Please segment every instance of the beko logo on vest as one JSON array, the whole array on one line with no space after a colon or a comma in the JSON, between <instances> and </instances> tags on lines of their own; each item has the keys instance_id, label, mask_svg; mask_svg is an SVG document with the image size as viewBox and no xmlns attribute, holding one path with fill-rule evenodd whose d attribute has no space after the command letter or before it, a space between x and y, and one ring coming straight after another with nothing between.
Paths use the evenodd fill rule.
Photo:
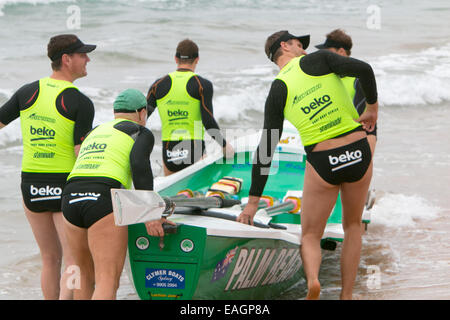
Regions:
<instances>
[{"instance_id":1,"label":"beko logo on vest","mask_svg":"<svg viewBox=\"0 0 450 320\"><path fill-rule=\"evenodd\" d=\"M347 166L352 165L361 161L362 161L362 154L361 150L356 150L351 152L347 151L339 156L333 156L329 155L328 158L329 158L329 162L332 166L341 165L332 169L332 171L335 171Z\"/></svg>"},{"instance_id":2,"label":"beko logo on vest","mask_svg":"<svg viewBox=\"0 0 450 320\"><path fill-rule=\"evenodd\" d=\"M80 153L83 153L88 151L93 152L102 152L106 149L107 145L106 143L101 143L101 144L94 142L86 146L81 149Z\"/></svg>"},{"instance_id":3,"label":"beko logo on vest","mask_svg":"<svg viewBox=\"0 0 450 320\"><path fill-rule=\"evenodd\" d=\"M55 131L44 126L43 128L35 128L32 126L30 126L30 134L32 135L43 136L43 138L36 138L31 140L46 139L54 139L55 135Z\"/></svg>"},{"instance_id":4,"label":"beko logo on vest","mask_svg":"<svg viewBox=\"0 0 450 320\"><path fill-rule=\"evenodd\" d=\"M303 114L308 114L313 110L314 110L319 107L321 107L320 111L332 103L331 99L329 95L325 95L321 97L317 99L318 98L314 98L314 99L308 106L302 107L301 106L301 110L305 113Z\"/></svg>"},{"instance_id":5,"label":"beko logo on vest","mask_svg":"<svg viewBox=\"0 0 450 320\"><path fill-rule=\"evenodd\" d=\"M31 185L30 188L30 194L33 196L39 195L40 196L60 196L62 193L62 189L59 187L51 187L47 185L48 186L38 188Z\"/></svg>"},{"instance_id":6,"label":"beko logo on vest","mask_svg":"<svg viewBox=\"0 0 450 320\"><path fill-rule=\"evenodd\" d=\"M187 119L189 115L189 112L187 111L183 111L178 109L178 110L173 111L169 110L168 109L167 113L169 117L178 117L175 119L170 119L169 121L184 119Z\"/></svg>"}]
</instances>

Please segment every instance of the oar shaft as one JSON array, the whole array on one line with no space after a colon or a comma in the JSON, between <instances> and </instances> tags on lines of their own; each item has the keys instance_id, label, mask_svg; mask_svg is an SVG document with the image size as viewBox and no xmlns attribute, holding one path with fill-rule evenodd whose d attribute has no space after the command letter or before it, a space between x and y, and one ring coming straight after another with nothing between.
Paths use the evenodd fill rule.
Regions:
<instances>
[{"instance_id":1,"label":"oar shaft","mask_svg":"<svg viewBox=\"0 0 450 320\"><path fill-rule=\"evenodd\" d=\"M288 212L294 209L295 208L295 204L294 203L289 201L290 202L284 202L273 206L266 209L264 210L266 211L268 215L274 215L278 213L287 212Z\"/></svg>"},{"instance_id":2,"label":"oar shaft","mask_svg":"<svg viewBox=\"0 0 450 320\"><path fill-rule=\"evenodd\" d=\"M194 207L203 209L216 208L230 207L237 204L240 204L240 200L228 199L224 199L217 197L212 197L190 198L181 198L175 197L177 198L164 198L168 208L172 206L169 204L173 204L177 207Z\"/></svg>"}]
</instances>

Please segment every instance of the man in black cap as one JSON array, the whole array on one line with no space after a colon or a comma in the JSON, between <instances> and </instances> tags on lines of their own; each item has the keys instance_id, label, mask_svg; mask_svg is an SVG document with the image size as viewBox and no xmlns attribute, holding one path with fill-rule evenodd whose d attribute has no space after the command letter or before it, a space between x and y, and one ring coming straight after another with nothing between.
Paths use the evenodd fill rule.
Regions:
<instances>
[{"instance_id":1,"label":"man in black cap","mask_svg":"<svg viewBox=\"0 0 450 320\"><path fill-rule=\"evenodd\" d=\"M307 299L318 299L320 295L319 271L321 262L321 252L320 243L327 221L340 193L342 202L344 238L341 261L342 287L340 299L351 299L354 284L358 268L361 248L361 218L372 173L372 154L365 130L372 131L378 115L377 91L375 78L372 68L365 62L347 57L343 57L322 49L307 56L305 50L309 43L309 36L296 37L284 30L275 33L267 38L265 46L266 55L281 70L272 84L265 105L263 133L253 163L251 184L248 203L237 219L240 223L251 224L258 209L259 200L266 184L273 154L282 134L284 119L290 121L297 129L306 152L305 176L303 186L301 236L301 254L308 287ZM367 110L359 117L339 76L351 76L359 78L367 99ZM355 161L341 163L342 155L355 153L359 155Z\"/></svg>"},{"instance_id":2,"label":"man in black cap","mask_svg":"<svg viewBox=\"0 0 450 320\"><path fill-rule=\"evenodd\" d=\"M325 43L314 46L319 49L325 49L345 57L350 57L353 44L352 42L352 38L341 29L336 29L326 35ZM342 77L341 79L350 95L353 101L353 103L360 116L363 113L366 107L366 99L360 83L359 79L354 77ZM375 125L375 129L371 132L367 132L368 136L368 141L374 151L377 140L377 125Z\"/></svg>"},{"instance_id":3,"label":"man in black cap","mask_svg":"<svg viewBox=\"0 0 450 320\"><path fill-rule=\"evenodd\" d=\"M149 89L147 97L149 115L158 107L162 128L163 166L165 176L179 171L191 165L202 158L205 151L204 133L205 129L223 149L224 155L229 158L234 156L234 151L231 145L226 142L214 117L212 101L213 95L213 84L208 80L194 73L199 60L198 47L196 43L189 39L185 39L179 43L176 50L175 59L177 70L155 81Z\"/></svg>"},{"instance_id":4,"label":"man in black cap","mask_svg":"<svg viewBox=\"0 0 450 320\"><path fill-rule=\"evenodd\" d=\"M53 36L48 43L47 51L53 72L50 76L22 86L0 109L0 129L20 117L23 141L22 180L21 187L23 199L23 206L41 253L42 262L41 285L44 299L70 299L73 291L67 287L66 279L69 275L65 273L61 276L62 258L66 267L72 265L73 258L67 253L67 243L62 231L63 219L61 212L61 197L63 186L73 166L81 144L86 134L91 130L94 116L94 106L90 99L80 92L73 84L75 80L87 75L86 65L90 60L87 54L95 49L95 45L84 44L77 36L69 34Z\"/></svg>"}]
</instances>

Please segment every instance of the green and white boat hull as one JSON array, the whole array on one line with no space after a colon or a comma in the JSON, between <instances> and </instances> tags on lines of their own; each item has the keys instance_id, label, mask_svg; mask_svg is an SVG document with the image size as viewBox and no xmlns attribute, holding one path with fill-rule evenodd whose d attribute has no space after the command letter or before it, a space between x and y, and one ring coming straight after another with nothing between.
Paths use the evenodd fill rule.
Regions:
<instances>
[{"instance_id":1,"label":"green and white boat hull","mask_svg":"<svg viewBox=\"0 0 450 320\"><path fill-rule=\"evenodd\" d=\"M177 227L168 231L163 239L149 236L143 224L129 225L128 262L129 273L139 297L143 299L270 299L279 297L282 293L300 281L303 275L299 249L301 236L301 213L282 213L272 217L271 222L284 227L286 229L264 228L242 224L234 221L191 213L187 214L178 213L171 216L170 220L177 223ZM236 140L234 146L237 154L234 159L225 161L220 153L213 154L185 169L170 176L155 179L155 191L164 196L174 196L181 190L188 189L206 193L212 184L226 176L243 179L242 189L237 196L243 199L247 197L251 182L251 171L254 152L259 141L259 133ZM305 155L298 136L294 129L286 128L274 158L264 194L282 200L287 191L302 191L305 163ZM337 203L329 219L323 238L324 244L332 244L343 240L340 198ZM228 209L208 209L207 212L224 212L237 216L241 211L240 207ZM366 212L365 221L369 223L370 219Z\"/></svg>"}]
</instances>

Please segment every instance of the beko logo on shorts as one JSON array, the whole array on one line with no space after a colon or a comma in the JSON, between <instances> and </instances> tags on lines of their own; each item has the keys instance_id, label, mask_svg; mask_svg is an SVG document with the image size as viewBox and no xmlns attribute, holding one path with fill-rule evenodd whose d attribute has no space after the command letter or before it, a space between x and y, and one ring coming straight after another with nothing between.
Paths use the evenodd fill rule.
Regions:
<instances>
[{"instance_id":1,"label":"beko logo on shorts","mask_svg":"<svg viewBox=\"0 0 450 320\"><path fill-rule=\"evenodd\" d=\"M331 170L334 171L347 166L352 165L361 161L362 161L362 154L361 150L356 150L351 152L347 151L339 156L333 156L329 155L328 158L329 158L329 162L332 166L341 165Z\"/></svg>"},{"instance_id":2,"label":"beko logo on shorts","mask_svg":"<svg viewBox=\"0 0 450 320\"><path fill-rule=\"evenodd\" d=\"M167 150L166 153L168 158L174 158L172 157L180 158L184 158L188 156L189 152L188 150L183 150L184 149L180 150L172 150L174 151Z\"/></svg>"},{"instance_id":3,"label":"beko logo on shorts","mask_svg":"<svg viewBox=\"0 0 450 320\"><path fill-rule=\"evenodd\" d=\"M60 196L62 193L62 188L58 187L51 187L47 185L48 186L38 188L31 185L30 188L30 194L33 196L39 195L40 196Z\"/></svg>"}]
</instances>

